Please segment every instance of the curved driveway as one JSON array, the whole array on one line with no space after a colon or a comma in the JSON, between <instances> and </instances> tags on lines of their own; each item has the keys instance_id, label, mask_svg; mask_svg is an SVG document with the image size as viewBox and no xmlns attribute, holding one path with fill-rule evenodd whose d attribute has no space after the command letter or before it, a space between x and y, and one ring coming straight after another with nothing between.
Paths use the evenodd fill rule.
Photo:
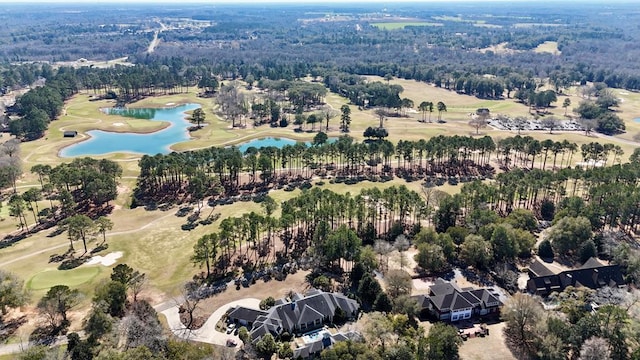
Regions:
<instances>
[{"instance_id":1,"label":"curved driveway","mask_svg":"<svg viewBox=\"0 0 640 360\"><path fill-rule=\"evenodd\" d=\"M191 331L187 330L181 322L179 316L177 305L162 311L166 318L170 329L176 336L185 339L218 345L225 346L228 339L232 339L239 344L241 343L237 335L223 333L216 330L216 324L229 309L239 305L245 307L259 309L260 300L255 298L246 298L240 300L234 301L220 307L211 315L200 329Z\"/></svg>"}]
</instances>

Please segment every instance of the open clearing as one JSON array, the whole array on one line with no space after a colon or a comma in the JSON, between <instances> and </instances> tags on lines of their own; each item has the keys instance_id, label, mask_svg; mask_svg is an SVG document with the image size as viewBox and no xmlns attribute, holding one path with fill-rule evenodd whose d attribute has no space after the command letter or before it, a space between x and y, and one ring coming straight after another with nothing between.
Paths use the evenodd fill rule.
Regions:
<instances>
[{"instance_id":1,"label":"open clearing","mask_svg":"<svg viewBox=\"0 0 640 360\"><path fill-rule=\"evenodd\" d=\"M562 52L558 49L558 45L557 41L546 41L534 48L534 52L541 53L549 53L555 55L560 55L561 53Z\"/></svg>"},{"instance_id":2,"label":"open clearing","mask_svg":"<svg viewBox=\"0 0 640 360\"><path fill-rule=\"evenodd\" d=\"M371 23L370 25L374 26L382 30L392 30L403 29L408 26L418 27L421 26L441 26L445 25L441 23L429 22L381 22L377 23Z\"/></svg>"}]
</instances>

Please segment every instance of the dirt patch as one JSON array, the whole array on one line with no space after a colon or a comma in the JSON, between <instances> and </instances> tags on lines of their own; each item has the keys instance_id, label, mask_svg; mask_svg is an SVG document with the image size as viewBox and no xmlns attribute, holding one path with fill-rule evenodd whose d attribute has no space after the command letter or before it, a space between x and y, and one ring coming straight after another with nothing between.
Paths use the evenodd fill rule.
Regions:
<instances>
[{"instance_id":1,"label":"dirt patch","mask_svg":"<svg viewBox=\"0 0 640 360\"><path fill-rule=\"evenodd\" d=\"M119 194L126 194L130 192L131 191L130 187L122 185L118 185L117 188L118 195Z\"/></svg>"},{"instance_id":2,"label":"dirt patch","mask_svg":"<svg viewBox=\"0 0 640 360\"><path fill-rule=\"evenodd\" d=\"M418 279L414 279L412 280L413 288L415 289L416 293L421 294L427 293L430 287L431 286L435 283L434 279L428 278L420 278Z\"/></svg>"},{"instance_id":3,"label":"dirt patch","mask_svg":"<svg viewBox=\"0 0 640 360\"><path fill-rule=\"evenodd\" d=\"M240 286L239 291L233 286L229 286L225 291L214 296L201 301L195 313L195 316L207 318L216 310L222 306L231 302L246 298L258 298L263 299L270 296L276 299L285 297L289 291L304 292L308 290L309 286L304 277L310 272L304 271L298 271L294 274L289 274L284 281L271 280L266 282L260 279L256 283L247 288Z\"/></svg>"},{"instance_id":4,"label":"dirt patch","mask_svg":"<svg viewBox=\"0 0 640 360\"><path fill-rule=\"evenodd\" d=\"M185 311L181 306L179 310L180 320L181 322L187 329L194 330L200 329L204 324L206 322L207 318L203 316L194 316L192 320L190 325L188 325L190 320L190 318L188 313L189 312Z\"/></svg>"},{"instance_id":5,"label":"dirt patch","mask_svg":"<svg viewBox=\"0 0 640 360\"><path fill-rule=\"evenodd\" d=\"M486 325L489 330L489 336L470 338L463 342L463 343L459 350L460 358L464 360L490 360L494 359L515 360L515 358L506 346L503 329L504 330L505 323L501 322L501 323Z\"/></svg>"}]
</instances>

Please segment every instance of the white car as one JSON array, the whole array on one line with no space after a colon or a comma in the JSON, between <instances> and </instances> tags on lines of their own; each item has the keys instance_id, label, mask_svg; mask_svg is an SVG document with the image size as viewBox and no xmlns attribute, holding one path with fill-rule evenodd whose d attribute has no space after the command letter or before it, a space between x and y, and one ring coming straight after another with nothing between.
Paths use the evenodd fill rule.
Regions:
<instances>
[{"instance_id":1,"label":"white car","mask_svg":"<svg viewBox=\"0 0 640 360\"><path fill-rule=\"evenodd\" d=\"M237 326L233 323L229 323L231 324L228 324L226 328L226 332L227 334L231 334L235 328Z\"/></svg>"}]
</instances>

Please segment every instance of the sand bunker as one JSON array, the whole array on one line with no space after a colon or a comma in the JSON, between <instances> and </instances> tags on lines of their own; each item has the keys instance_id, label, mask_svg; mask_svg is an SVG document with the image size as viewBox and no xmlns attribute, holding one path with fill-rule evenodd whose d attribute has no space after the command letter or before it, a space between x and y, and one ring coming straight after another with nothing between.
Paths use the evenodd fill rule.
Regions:
<instances>
[{"instance_id":1,"label":"sand bunker","mask_svg":"<svg viewBox=\"0 0 640 360\"><path fill-rule=\"evenodd\" d=\"M165 106L172 106L176 104L172 102L171 102L170 103L166 103Z\"/></svg>"},{"instance_id":2,"label":"sand bunker","mask_svg":"<svg viewBox=\"0 0 640 360\"><path fill-rule=\"evenodd\" d=\"M120 126L124 126L125 124L121 122L120 122L113 123L113 126L120 127Z\"/></svg>"},{"instance_id":3,"label":"sand bunker","mask_svg":"<svg viewBox=\"0 0 640 360\"><path fill-rule=\"evenodd\" d=\"M87 262L84 264L89 265L93 265L100 264L104 266L109 266L113 265L116 261L118 259L123 256L123 253L120 251L116 252L113 252L103 256L98 255L93 257Z\"/></svg>"}]
</instances>

